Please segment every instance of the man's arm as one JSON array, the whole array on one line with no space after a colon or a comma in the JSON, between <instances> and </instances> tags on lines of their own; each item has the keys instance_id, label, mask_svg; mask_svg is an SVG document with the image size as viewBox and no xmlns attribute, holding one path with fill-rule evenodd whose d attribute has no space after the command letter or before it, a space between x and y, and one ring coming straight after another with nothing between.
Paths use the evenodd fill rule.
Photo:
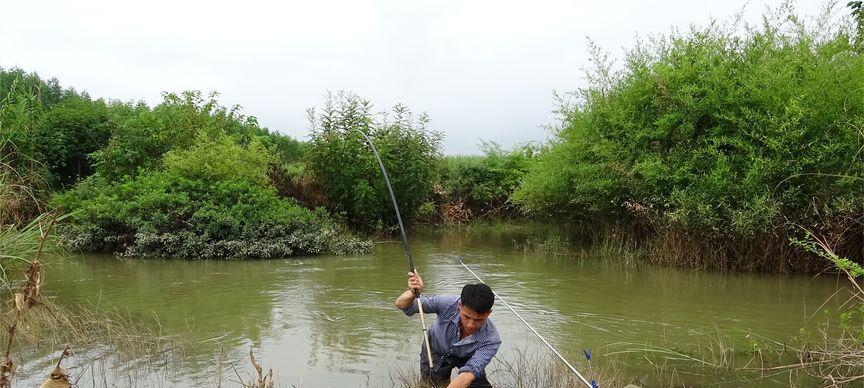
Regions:
<instances>
[{"instance_id":1,"label":"man's arm","mask_svg":"<svg viewBox=\"0 0 864 388\"><path fill-rule=\"evenodd\" d=\"M395 305L397 309L404 310L411 306L415 299L414 290L408 289L401 294L395 301Z\"/></svg>"},{"instance_id":2,"label":"man's arm","mask_svg":"<svg viewBox=\"0 0 864 388\"><path fill-rule=\"evenodd\" d=\"M395 306L404 312L405 314L410 316L415 314L419 311L414 292L415 289L422 292L423 288L423 280L415 273L408 273L408 283L409 289L402 293L395 301ZM452 295L423 295L418 299L422 304L425 313L430 313L439 314L454 306L459 297Z\"/></svg>"},{"instance_id":3,"label":"man's arm","mask_svg":"<svg viewBox=\"0 0 864 388\"><path fill-rule=\"evenodd\" d=\"M451 381L447 388L468 388L475 378L474 374L471 372L461 372L456 378Z\"/></svg>"},{"instance_id":4,"label":"man's arm","mask_svg":"<svg viewBox=\"0 0 864 388\"><path fill-rule=\"evenodd\" d=\"M417 274L413 272L408 272L408 289L404 292L396 299L395 304L396 307L401 310L405 310L413 305L415 298L415 289L417 293L422 292L423 286L422 278Z\"/></svg>"},{"instance_id":5,"label":"man's arm","mask_svg":"<svg viewBox=\"0 0 864 388\"><path fill-rule=\"evenodd\" d=\"M485 368L490 362L497 352L501 343L500 338L496 335L491 339L476 349L473 355L463 367L459 369L459 373L457 378L451 381L447 388L467 388L473 381L477 377L485 374Z\"/></svg>"}]
</instances>

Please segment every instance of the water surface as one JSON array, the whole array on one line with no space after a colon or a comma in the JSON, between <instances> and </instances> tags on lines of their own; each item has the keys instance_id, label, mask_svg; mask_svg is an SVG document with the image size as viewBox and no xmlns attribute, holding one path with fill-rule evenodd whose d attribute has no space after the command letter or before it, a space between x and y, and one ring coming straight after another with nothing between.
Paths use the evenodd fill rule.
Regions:
<instances>
[{"instance_id":1,"label":"water surface","mask_svg":"<svg viewBox=\"0 0 864 388\"><path fill-rule=\"evenodd\" d=\"M159 321L165 331L189 337L192 343L179 370L149 380L145 385L178 386L212 386L214 358L221 345L240 371L249 371L246 355L251 348L266 368L273 368L281 386L328 387L389 386L394 369L416 369L420 348L419 317L407 317L393 307L393 300L405 289L407 267L402 246L396 242L378 242L373 255L350 257L325 256L266 261L219 261L121 260L109 256L85 255L52 266L47 272L45 290L63 304L85 303L124 310L141 322ZM417 268L426 281L426 293L458 293L462 285L474 279L451 255L463 255L470 266L559 349L572 357L591 347L602 363L603 352L622 347L617 343L653 344L686 348L722 331L733 345L746 349L746 331L785 341L796 334L817 307L837 290L836 280L798 275L732 274L622 265L617 258L557 256L514 249L526 236L523 232L492 231L484 232L427 232L410 236ZM518 350L544 354L543 344L499 302L491 315L504 340L499 356L506 357ZM640 378L652 369L631 358L624 373ZM44 363L24 365L21 371L46 370ZM24 386L41 378L25 379ZM784 387L783 378L773 384ZM706 378L693 378L704 385Z\"/></svg>"}]
</instances>

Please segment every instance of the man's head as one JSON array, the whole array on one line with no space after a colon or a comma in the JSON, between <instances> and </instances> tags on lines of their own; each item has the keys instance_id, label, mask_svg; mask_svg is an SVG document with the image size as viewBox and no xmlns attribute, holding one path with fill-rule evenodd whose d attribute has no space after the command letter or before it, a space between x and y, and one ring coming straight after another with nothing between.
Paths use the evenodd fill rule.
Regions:
<instances>
[{"instance_id":1,"label":"man's head","mask_svg":"<svg viewBox=\"0 0 864 388\"><path fill-rule=\"evenodd\" d=\"M490 287L482 283L476 284L468 284L463 287L459 309L461 323L466 335L470 335L476 332L483 325L490 314L494 303L494 295Z\"/></svg>"}]
</instances>

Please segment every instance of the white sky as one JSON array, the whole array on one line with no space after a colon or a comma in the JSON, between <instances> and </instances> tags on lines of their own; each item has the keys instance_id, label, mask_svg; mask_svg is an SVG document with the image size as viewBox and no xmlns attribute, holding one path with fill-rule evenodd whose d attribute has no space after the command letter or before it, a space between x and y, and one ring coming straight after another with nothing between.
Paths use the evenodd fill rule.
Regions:
<instances>
[{"instance_id":1,"label":"white sky","mask_svg":"<svg viewBox=\"0 0 864 388\"><path fill-rule=\"evenodd\" d=\"M219 91L222 105L239 104L265 127L307 140L306 107L321 105L326 90L350 90L372 101L378 111L400 102L431 116L433 128L445 132L445 154L479 154L479 139L494 141L506 147L548 137L540 125L554 122L552 90L569 91L585 85L584 69L587 65L587 36L616 58L634 44L636 36L648 36L695 24L704 25L712 18L727 19L743 8L745 21L758 22L767 5L777 7L779 0L728 0L724 1L658 0L578 1L424 0L214 1L149 0L145 2L0 0L0 68L20 67L46 78L57 77L64 86L88 91L90 96L159 103L161 92L186 90ZM816 15L823 6L822 0L797 1L799 14ZM845 13L845 0L837 8Z\"/></svg>"}]
</instances>

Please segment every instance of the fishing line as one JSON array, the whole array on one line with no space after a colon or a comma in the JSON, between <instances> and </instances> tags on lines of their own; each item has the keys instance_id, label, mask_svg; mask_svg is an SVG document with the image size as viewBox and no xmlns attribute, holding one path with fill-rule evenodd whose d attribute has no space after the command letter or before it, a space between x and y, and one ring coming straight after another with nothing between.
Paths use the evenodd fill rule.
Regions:
<instances>
[{"instance_id":1,"label":"fishing line","mask_svg":"<svg viewBox=\"0 0 864 388\"><path fill-rule=\"evenodd\" d=\"M590 382L577 371L549 342L529 323L498 294L493 291L494 297L504 303L506 307L518 317L537 337L539 337L548 348L553 351L556 356L568 366L570 370L576 374L579 378L587 387L592 388L597 386L595 381ZM458 256L460 264L466 269L481 283L485 283L482 279L473 272L464 262L462 257Z\"/></svg>"}]
</instances>

